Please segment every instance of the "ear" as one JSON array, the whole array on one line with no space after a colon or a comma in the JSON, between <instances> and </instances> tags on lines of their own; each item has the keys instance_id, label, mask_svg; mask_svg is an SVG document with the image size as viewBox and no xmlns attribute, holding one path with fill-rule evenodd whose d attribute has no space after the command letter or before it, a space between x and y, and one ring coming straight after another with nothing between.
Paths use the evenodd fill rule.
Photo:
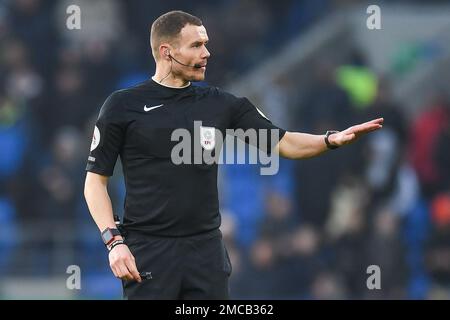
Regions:
<instances>
[{"instance_id":1,"label":"ear","mask_svg":"<svg viewBox=\"0 0 450 320\"><path fill-rule=\"evenodd\" d=\"M170 61L170 47L166 44L161 44L159 48L159 52L161 59L165 60Z\"/></svg>"}]
</instances>

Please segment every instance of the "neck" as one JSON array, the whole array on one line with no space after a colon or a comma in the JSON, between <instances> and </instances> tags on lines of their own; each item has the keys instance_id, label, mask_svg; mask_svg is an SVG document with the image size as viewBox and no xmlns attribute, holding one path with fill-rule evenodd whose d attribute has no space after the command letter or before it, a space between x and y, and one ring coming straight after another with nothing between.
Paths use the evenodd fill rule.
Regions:
<instances>
[{"instance_id":1,"label":"neck","mask_svg":"<svg viewBox=\"0 0 450 320\"><path fill-rule=\"evenodd\" d=\"M185 87L189 85L190 83L189 81L180 77L176 77L171 70L170 64L167 66L158 66L156 67L156 71L152 79L157 82L163 85L171 87Z\"/></svg>"}]
</instances>

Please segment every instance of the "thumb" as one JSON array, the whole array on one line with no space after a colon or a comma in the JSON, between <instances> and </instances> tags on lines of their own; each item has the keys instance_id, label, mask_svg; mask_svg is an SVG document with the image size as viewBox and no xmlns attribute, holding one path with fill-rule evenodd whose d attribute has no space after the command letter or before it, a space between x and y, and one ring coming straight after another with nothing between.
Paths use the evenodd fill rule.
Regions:
<instances>
[{"instance_id":1,"label":"thumb","mask_svg":"<svg viewBox=\"0 0 450 320\"><path fill-rule=\"evenodd\" d=\"M351 134L347 134L344 138L344 141L347 142L349 142L355 139L356 137L355 133L349 133Z\"/></svg>"}]
</instances>

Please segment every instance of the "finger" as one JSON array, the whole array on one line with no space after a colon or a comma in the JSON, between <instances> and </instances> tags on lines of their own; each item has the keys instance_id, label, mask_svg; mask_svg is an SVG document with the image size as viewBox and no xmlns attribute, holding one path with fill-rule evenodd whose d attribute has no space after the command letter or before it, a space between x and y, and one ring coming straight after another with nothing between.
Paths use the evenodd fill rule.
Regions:
<instances>
[{"instance_id":1,"label":"finger","mask_svg":"<svg viewBox=\"0 0 450 320\"><path fill-rule=\"evenodd\" d=\"M119 279L123 279L124 275L123 271L117 266L115 266L115 276Z\"/></svg>"},{"instance_id":2,"label":"finger","mask_svg":"<svg viewBox=\"0 0 450 320\"><path fill-rule=\"evenodd\" d=\"M365 123L374 124L382 124L384 122L384 118L378 118L373 120L372 120L368 122Z\"/></svg>"},{"instance_id":3,"label":"finger","mask_svg":"<svg viewBox=\"0 0 450 320\"><path fill-rule=\"evenodd\" d=\"M133 277L137 282L141 282L142 280L137 269L135 262L133 258L126 260L126 265L129 271Z\"/></svg>"},{"instance_id":4,"label":"finger","mask_svg":"<svg viewBox=\"0 0 450 320\"><path fill-rule=\"evenodd\" d=\"M343 132L346 133L355 133L357 134L369 132L375 130L382 128L382 125L384 121L384 118L378 118L361 124L350 127Z\"/></svg>"},{"instance_id":5,"label":"finger","mask_svg":"<svg viewBox=\"0 0 450 320\"><path fill-rule=\"evenodd\" d=\"M343 137L343 142L346 143L351 141L355 139L356 137L355 133L351 133L346 135Z\"/></svg>"},{"instance_id":6,"label":"finger","mask_svg":"<svg viewBox=\"0 0 450 320\"><path fill-rule=\"evenodd\" d=\"M118 271L114 265L110 265L110 267L113 273L116 278L120 278L119 277Z\"/></svg>"},{"instance_id":7,"label":"finger","mask_svg":"<svg viewBox=\"0 0 450 320\"><path fill-rule=\"evenodd\" d=\"M370 121L365 122L359 125L365 126L366 125L380 124L383 124L384 120L383 118L377 118L379 119L375 119Z\"/></svg>"},{"instance_id":8,"label":"finger","mask_svg":"<svg viewBox=\"0 0 450 320\"><path fill-rule=\"evenodd\" d=\"M356 133L357 134L370 132L378 129L382 128L382 125L378 124L360 124L362 125L358 125L353 128L352 133Z\"/></svg>"},{"instance_id":9,"label":"finger","mask_svg":"<svg viewBox=\"0 0 450 320\"><path fill-rule=\"evenodd\" d=\"M115 263L115 264L111 266L112 271L113 269L114 274L117 278L121 278L122 276L122 272L118 264L119 263Z\"/></svg>"},{"instance_id":10,"label":"finger","mask_svg":"<svg viewBox=\"0 0 450 320\"><path fill-rule=\"evenodd\" d=\"M369 125L371 126L367 126L360 131L364 133L365 133L380 129L381 127L382 129L382 125Z\"/></svg>"},{"instance_id":11,"label":"finger","mask_svg":"<svg viewBox=\"0 0 450 320\"><path fill-rule=\"evenodd\" d=\"M120 278L128 281L133 279L133 277L128 270L128 269L123 261L118 268L120 269Z\"/></svg>"},{"instance_id":12,"label":"finger","mask_svg":"<svg viewBox=\"0 0 450 320\"><path fill-rule=\"evenodd\" d=\"M357 131L366 130L366 128L371 128L374 126L378 126L382 125L384 120L383 118L381 118L373 120L351 127L352 130L350 131L355 132L356 129Z\"/></svg>"}]
</instances>

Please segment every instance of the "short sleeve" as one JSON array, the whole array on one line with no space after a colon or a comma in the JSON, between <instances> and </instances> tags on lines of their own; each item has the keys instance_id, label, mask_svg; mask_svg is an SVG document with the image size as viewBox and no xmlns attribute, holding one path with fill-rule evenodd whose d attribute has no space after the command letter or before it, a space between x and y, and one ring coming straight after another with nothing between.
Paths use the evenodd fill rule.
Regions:
<instances>
[{"instance_id":1,"label":"short sleeve","mask_svg":"<svg viewBox=\"0 0 450 320\"><path fill-rule=\"evenodd\" d=\"M274 125L267 117L264 113L255 106L246 98L237 98L233 108L232 121L231 126L233 130L241 129L245 131L249 129L253 129L257 132L256 137L257 135L256 145L250 142L246 136L244 140L246 142L256 146L261 150L270 154L272 150L283 137L286 131Z\"/></svg>"},{"instance_id":2,"label":"short sleeve","mask_svg":"<svg viewBox=\"0 0 450 320\"><path fill-rule=\"evenodd\" d=\"M122 97L120 92L113 92L106 100L102 106L95 124L90 151L87 163L86 170L95 173L107 176L111 176L123 143L125 132L126 121Z\"/></svg>"}]
</instances>

